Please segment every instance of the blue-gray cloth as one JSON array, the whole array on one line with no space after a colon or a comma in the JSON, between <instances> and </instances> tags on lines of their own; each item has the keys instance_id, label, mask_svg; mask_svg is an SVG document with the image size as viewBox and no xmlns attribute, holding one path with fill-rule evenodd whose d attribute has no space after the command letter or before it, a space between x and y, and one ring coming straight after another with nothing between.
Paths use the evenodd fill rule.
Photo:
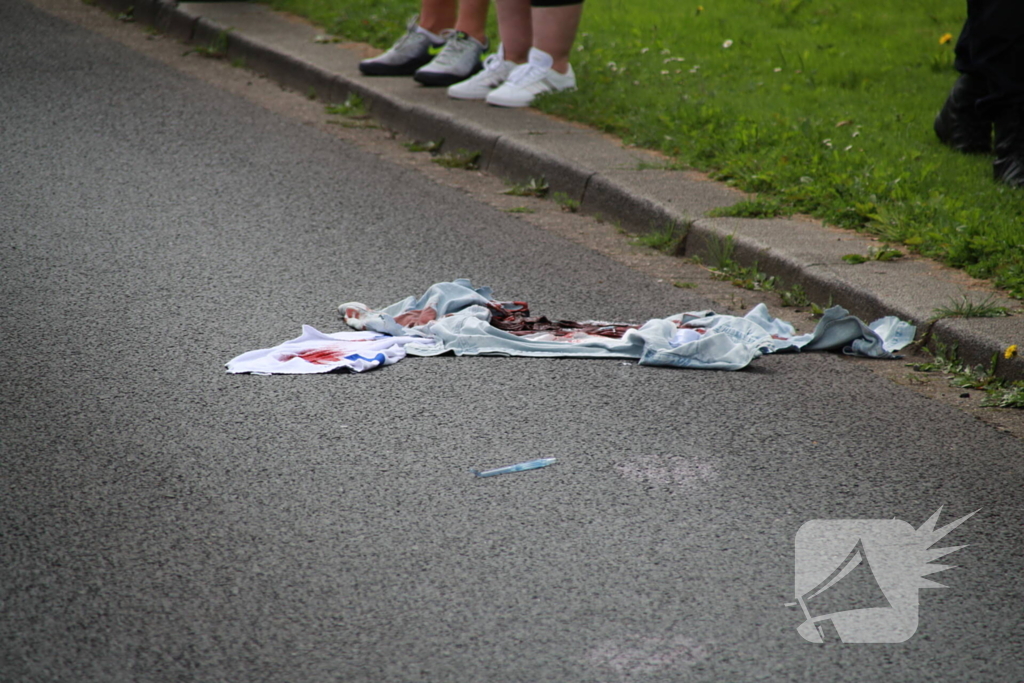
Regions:
<instances>
[{"instance_id":1,"label":"blue-gray cloth","mask_svg":"<svg viewBox=\"0 0 1024 683\"><path fill-rule=\"evenodd\" d=\"M868 326L839 306L828 309L811 334L797 335L792 325L772 317L763 303L741 317L716 314L710 311L684 313L650 321L627 330L620 339L581 332L513 334L490 325L491 288L473 288L469 280L461 279L433 285L421 297L412 296L378 311L358 302L343 304L338 308L351 328L419 339L404 345L407 355L426 356L452 352L458 355L493 355L550 357L604 357L637 359L640 364L705 369L738 370L763 354L790 351L842 350L846 354L878 358L894 358L893 353L913 341L915 327L894 317L881 318Z\"/></svg>"}]
</instances>

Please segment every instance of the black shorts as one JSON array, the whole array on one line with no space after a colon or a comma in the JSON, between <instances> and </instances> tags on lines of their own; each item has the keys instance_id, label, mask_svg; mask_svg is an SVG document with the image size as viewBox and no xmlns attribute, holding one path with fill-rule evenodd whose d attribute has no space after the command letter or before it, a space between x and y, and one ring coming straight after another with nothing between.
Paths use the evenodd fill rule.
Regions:
<instances>
[{"instance_id":1,"label":"black shorts","mask_svg":"<svg viewBox=\"0 0 1024 683\"><path fill-rule=\"evenodd\" d=\"M583 0L531 0L531 7L551 7L566 6L582 4Z\"/></svg>"}]
</instances>

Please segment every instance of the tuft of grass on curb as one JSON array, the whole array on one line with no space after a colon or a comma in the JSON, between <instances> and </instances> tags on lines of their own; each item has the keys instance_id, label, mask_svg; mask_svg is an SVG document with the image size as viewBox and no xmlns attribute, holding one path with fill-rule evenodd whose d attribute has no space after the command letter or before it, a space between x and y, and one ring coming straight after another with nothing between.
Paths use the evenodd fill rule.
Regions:
<instances>
[{"instance_id":1,"label":"tuft of grass on curb","mask_svg":"<svg viewBox=\"0 0 1024 683\"><path fill-rule=\"evenodd\" d=\"M983 318L1006 317L1010 315L1009 310L1005 307L997 305L993 302L994 295L990 295L980 302L973 301L963 294L960 299L952 301L950 305L936 308L933 311L932 321L948 318Z\"/></svg>"},{"instance_id":2,"label":"tuft of grass on curb","mask_svg":"<svg viewBox=\"0 0 1024 683\"><path fill-rule=\"evenodd\" d=\"M542 177L538 178L532 178L526 183L512 183L510 187L501 193L514 196L529 196L541 198L545 197L549 190L548 182Z\"/></svg>"},{"instance_id":3,"label":"tuft of grass on curb","mask_svg":"<svg viewBox=\"0 0 1024 683\"><path fill-rule=\"evenodd\" d=\"M712 236L705 242L706 259L698 259L697 263L704 263L715 279L729 281L734 286L753 291L773 292L779 295L783 307L801 307L810 306L813 315L818 316L822 315L825 309L832 306L831 299L827 307L823 308L810 300L801 285L785 286L779 278L767 274L761 271L756 261L751 266L744 266L734 258L735 240L733 235L728 235L723 238Z\"/></svg>"},{"instance_id":4,"label":"tuft of grass on curb","mask_svg":"<svg viewBox=\"0 0 1024 683\"><path fill-rule=\"evenodd\" d=\"M552 196L552 198L560 207L564 211L571 213L577 213L579 210L581 205L580 201L573 198L563 192L555 192Z\"/></svg>"},{"instance_id":5,"label":"tuft of grass on curb","mask_svg":"<svg viewBox=\"0 0 1024 683\"><path fill-rule=\"evenodd\" d=\"M444 138L432 141L412 141L403 143L403 145L408 151L416 153L421 152L428 152L432 154L439 152L444 142Z\"/></svg>"},{"instance_id":6,"label":"tuft of grass on curb","mask_svg":"<svg viewBox=\"0 0 1024 683\"><path fill-rule=\"evenodd\" d=\"M904 256L903 252L898 249L888 246L882 247L870 247L867 256L855 253L844 255L841 259L845 262L854 265L860 264L872 261L888 262L900 258Z\"/></svg>"},{"instance_id":7,"label":"tuft of grass on curb","mask_svg":"<svg viewBox=\"0 0 1024 683\"><path fill-rule=\"evenodd\" d=\"M350 117L362 117L367 115L364 101L360 96L354 93L349 93L344 102L337 104L329 104L325 105L325 111L328 115Z\"/></svg>"},{"instance_id":8,"label":"tuft of grass on curb","mask_svg":"<svg viewBox=\"0 0 1024 683\"><path fill-rule=\"evenodd\" d=\"M670 255L679 256L685 252L685 242L690 228L689 224L680 224L672 222L651 230L646 233L633 236L632 241L636 244L648 247Z\"/></svg>"},{"instance_id":9,"label":"tuft of grass on curb","mask_svg":"<svg viewBox=\"0 0 1024 683\"><path fill-rule=\"evenodd\" d=\"M474 170L479 169L479 160L482 154L478 151L472 151L463 149L459 149L452 152L440 154L431 161L445 168L451 169Z\"/></svg>"},{"instance_id":10,"label":"tuft of grass on curb","mask_svg":"<svg viewBox=\"0 0 1024 683\"><path fill-rule=\"evenodd\" d=\"M996 376L997 369L1001 354L995 353L987 366L980 365L971 367L963 362L959 357L956 344L948 346L936 340L934 344L933 359L924 363L908 364L908 366L920 372L934 372L946 375L950 385L955 387L985 391L986 397L982 402L983 407L992 407L1024 409L1024 382L1018 380L1009 382ZM1015 353L1015 347L1011 347L1001 356L1009 360Z\"/></svg>"},{"instance_id":11,"label":"tuft of grass on curb","mask_svg":"<svg viewBox=\"0 0 1024 683\"><path fill-rule=\"evenodd\" d=\"M229 37L232 28L228 28L218 33L208 46L197 46L186 51L183 55L184 56L194 53L206 58L215 59L222 59L227 56Z\"/></svg>"}]
</instances>

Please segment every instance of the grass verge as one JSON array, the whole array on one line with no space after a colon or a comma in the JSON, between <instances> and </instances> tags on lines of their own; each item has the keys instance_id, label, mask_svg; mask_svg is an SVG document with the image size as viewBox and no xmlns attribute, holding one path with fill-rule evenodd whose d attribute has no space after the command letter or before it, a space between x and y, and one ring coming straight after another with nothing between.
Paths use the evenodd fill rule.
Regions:
<instances>
[{"instance_id":1,"label":"grass verge","mask_svg":"<svg viewBox=\"0 0 1024 683\"><path fill-rule=\"evenodd\" d=\"M854 4L825 0L718 0L705 6L691 0L609 1L586 6L572 60L580 90L540 99L538 108L617 134L627 142L669 153L675 166L690 166L759 196L758 200L736 209L746 216L768 216L799 212L811 214L831 224L864 231L994 282L1016 298L1024 298L1024 193L991 181L991 158L960 155L939 144L932 130L932 121L954 80L953 43L966 15L962 0L864 0ZM345 37L385 47L397 38L419 2L404 0L271 0L272 6L300 14ZM492 11L490 36L497 45Z\"/></svg>"}]
</instances>

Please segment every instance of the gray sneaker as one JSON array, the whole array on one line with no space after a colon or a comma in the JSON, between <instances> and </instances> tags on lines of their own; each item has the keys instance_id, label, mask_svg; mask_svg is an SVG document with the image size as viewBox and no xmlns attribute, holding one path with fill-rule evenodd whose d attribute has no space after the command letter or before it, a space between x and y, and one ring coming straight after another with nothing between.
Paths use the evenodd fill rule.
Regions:
<instances>
[{"instance_id":1,"label":"gray sneaker","mask_svg":"<svg viewBox=\"0 0 1024 683\"><path fill-rule=\"evenodd\" d=\"M462 31L457 31L449 37L442 50L432 61L415 72L414 80L428 86L449 86L464 80L482 69L481 57L490 45L481 43Z\"/></svg>"},{"instance_id":2,"label":"gray sneaker","mask_svg":"<svg viewBox=\"0 0 1024 683\"><path fill-rule=\"evenodd\" d=\"M413 75L421 67L433 60L440 52L445 43L433 43L429 37L418 30L418 17L414 17L408 22L406 34L395 43L388 51L374 58L361 61L358 67L363 75L377 76Z\"/></svg>"}]
</instances>

